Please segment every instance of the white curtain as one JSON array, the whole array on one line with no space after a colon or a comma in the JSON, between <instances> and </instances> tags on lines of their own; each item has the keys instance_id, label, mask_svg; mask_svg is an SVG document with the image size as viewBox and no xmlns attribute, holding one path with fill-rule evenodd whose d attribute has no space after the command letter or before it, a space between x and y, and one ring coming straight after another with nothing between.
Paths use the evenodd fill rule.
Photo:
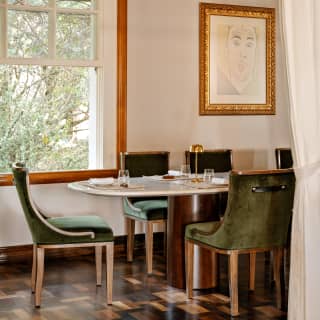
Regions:
<instances>
[{"instance_id":1,"label":"white curtain","mask_svg":"<svg viewBox=\"0 0 320 320\"><path fill-rule=\"evenodd\" d=\"M291 263L289 289L289 301L288 320L320 320L320 173L320 43L320 0L281 0L282 32L285 49L290 106L290 117L292 130L294 166L297 180L294 207L291 244Z\"/></svg>"}]
</instances>

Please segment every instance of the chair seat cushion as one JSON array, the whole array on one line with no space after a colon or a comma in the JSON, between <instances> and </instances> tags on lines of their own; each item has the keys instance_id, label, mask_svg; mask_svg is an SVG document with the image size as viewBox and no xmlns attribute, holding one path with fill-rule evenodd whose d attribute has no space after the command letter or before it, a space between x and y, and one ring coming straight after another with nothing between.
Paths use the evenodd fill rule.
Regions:
<instances>
[{"instance_id":1,"label":"chair seat cushion","mask_svg":"<svg viewBox=\"0 0 320 320\"><path fill-rule=\"evenodd\" d=\"M56 217L47 219L47 222L56 227L65 231L76 232L80 232L91 231L95 233L95 238L79 236L67 236L56 234L56 237L52 236L45 240L44 243L69 243L92 242L108 242L113 241L114 238L112 229L105 220L98 216L70 216L66 217Z\"/></svg>"},{"instance_id":2,"label":"chair seat cushion","mask_svg":"<svg viewBox=\"0 0 320 320\"><path fill-rule=\"evenodd\" d=\"M134 207L138 209L140 209L140 211L133 210L132 208L126 205L124 207L124 212L126 216L134 217L139 219L146 220L154 220L167 219L167 211L168 203L166 199L152 199L148 200L138 201L134 203Z\"/></svg>"}]
</instances>

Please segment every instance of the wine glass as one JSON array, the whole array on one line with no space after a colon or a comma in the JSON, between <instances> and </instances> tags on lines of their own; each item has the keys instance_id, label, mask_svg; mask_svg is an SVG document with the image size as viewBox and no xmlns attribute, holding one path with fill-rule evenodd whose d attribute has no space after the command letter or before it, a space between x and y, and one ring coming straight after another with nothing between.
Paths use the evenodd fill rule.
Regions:
<instances>
[{"instance_id":1,"label":"wine glass","mask_svg":"<svg viewBox=\"0 0 320 320\"><path fill-rule=\"evenodd\" d=\"M212 179L214 178L214 169L204 169L204 173L203 178L204 182L208 183L212 183Z\"/></svg>"},{"instance_id":2,"label":"wine glass","mask_svg":"<svg viewBox=\"0 0 320 320\"><path fill-rule=\"evenodd\" d=\"M191 169L189 164L182 164L180 168L180 172L181 176L186 177L190 177L191 173Z\"/></svg>"},{"instance_id":3,"label":"wine glass","mask_svg":"<svg viewBox=\"0 0 320 320\"><path fill-rule=\"evenodd\" d=\"M121 169L120 171L119 169L118 176L118 184L123 187L128 187L129 183L129 178L130 178L129 174L129 170L125 169Z\"/></svg>"}]
</instances>

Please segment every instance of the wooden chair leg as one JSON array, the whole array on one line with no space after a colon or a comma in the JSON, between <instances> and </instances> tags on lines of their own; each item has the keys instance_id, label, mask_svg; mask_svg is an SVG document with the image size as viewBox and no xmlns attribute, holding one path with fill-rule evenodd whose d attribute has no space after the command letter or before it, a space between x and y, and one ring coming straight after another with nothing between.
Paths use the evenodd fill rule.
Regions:
<instances>
[{"instance_id":1,"label":"wooden chair leg","mask_svg":"<svg viewBox=\"0 0 320 320\"><path fill-rule=\"evenodd\" d=\"M186 279L186 290L187 298L190 299L192 298L193 280L193 276L194 256L194 245L191 241L185 240L185 259Z\"/></svg>"},{"instance_id":2,"label":"wooden chair leg","mask_svg":"<svg viewBox=\"0 0 320 320\"><path fill-rule=\"evenodd\" d=\"M135 226L135 220L128 218L126 218L127 226L127 260L128 262L132 262L133 260L134 240Z\"/></svg>"},{"instance_id":3,"label":"wooden chair leg","mask_svg":"<svg viewBox=\"0 0 320 320\"><path fill-rule=\"evenodd\" d=\"M165 219L164 224L164 255L166 258L167 252L167 222Z\"/></svg>"},{"instance_id":4,"label":"wooden chair leg","mask_svg":"<svg viewBox=\"0 0 320 320\"><path fill-rule=\"evenodd\" d=\"M290 248L286 247L288 248L284 248L283 253L283 275L284 287L286 287L286 282L288 278L289 280L289 270L290 268L287 269L287 266L290 265Z\"/></svg>"},{"instance_id":5,"label":"wooden chair leg","mask_svg":"<svg viewBox=\"0 0 320 320\"><path fill-rule=\"evenodd\" d=\"M272 251L270 253L270 272L272 276L272 278L271 282L275 282L276 280L276 271L274 267L275 261L274 262L275 257L275 253L276 252Z\"/></svg>"},{"instance_id":6,"label":"wooden chair leg","mask_svg":"<svg viewBox=\"0 0 320 320\"><path fill-rule=\"evenodd\" d=\"M148 274L152 274L153 264L152 266L153 260L153 225L152 221L148 221L146 224L145 241L146 253L147 271Z\"/></svg>"},{"instance_id":7,"label":"wooden chair leg","mask_svg":"<svg viewBox=\"0 0 320 320\"><path fill-rule=\"evenodd\" d=\"M212 251L211 254L212 259L213 273L213 278L212 285L214 288L218 286L219 284L219 276L218 278L219 272L219 258L218 254L214 251Z\"/></svg>"},{"instance_id":8,"label":"wooden chair leg","mask_svg":"<svg viewBox=\"0 0 320 320\"><path fill-rule=\"evenodd\" d=\"M101 286L102 282L102 246L95 246L95 253L96 271L96 284L97 286Z\"/></svg>"},{"instance_id":9,"label":"wooden chair leg","mask_svg":"<svg viewBox=\"0 0 320 320\"><path fill-rule=\"evenodd\" d=\"M286 259L286 251L285 249L281 249L282 253L281 255L280 268L280 281L284 281L285 283L285 279ZM274 267L274 262L271 264L272 268L273 281L276 282L276 271ZM274 255L273 251L271 254L272 255Z\"/></svg>"},{"instance_id":10,"label":"wooden chair leg","mask_svg":"<svg viewBox=\"0 0 320 320\"><path fill-rule=\"evenodd\" d=\"M36 282L37 263L37 245L34 244L33 247L33 254L32 267L31 284L31 288L33 294L35 292Z\"/></svg>"},{"instance_id":11,"label":"wooden chair leg","mask_svg":"<svg viewBox=\"0 0 320 320\"><path fill-rule=\"evenodd\" d=\"M41 294L43 281L44 267L44 263L45 249L40 247L41 248L37 247L37 262L36 279L35 298L35 305L36 307L40 307L41 301Z\"/></svg>"},{"instance_id":12,"label":"wooden chair leg","mask_svg":"<svg viewBox=\"0 0 320 320\"><path fill-rule=\"evenodd\" d=\"M112 242L106 244L106 280L107 300L107 304L110 305L112 304L112 300L113 282L113 274L114 254L114 243Z\"/></svg>"},{"instance_id":13,"label":"wooden chair leg","mask_svg":"<svg viewBox=\"0 0 320 320\"><path fill-rule=\"evenodd\" d=\"M284 284L283 265L282 267L283 259L283 249L279 248L278 248L274 250L273 249L274 267L275 284L276 288L276 298L277 308L282 309L283 307L283 301L282 296L283 297L285 293Z\"/></svg>"},{"instance_id":14,"label":"wooden chair leg","mask_svg":"<svg viewBox=\"0 0 320 320\"><path fill-rule=\"evenodd\" d=\"M255 282L256 264L256 253L254 252L249 254L250 263L249 274L249 289L250 291L254 291L255 289Z\"/></svg>"},{"instance_id":15,"label":"wooden chair leg","mask_svg":"<svg viewBox=\"0 0 320 320\"><path fill-rule=\"evenodd\" d=\"M229 256L229 287L230 295L231 303L230 301L231 307L231 315L234 316L238 316L239 314L238 299L238 253L234 252L232 252Z\"/></svg>"}]
</instances>

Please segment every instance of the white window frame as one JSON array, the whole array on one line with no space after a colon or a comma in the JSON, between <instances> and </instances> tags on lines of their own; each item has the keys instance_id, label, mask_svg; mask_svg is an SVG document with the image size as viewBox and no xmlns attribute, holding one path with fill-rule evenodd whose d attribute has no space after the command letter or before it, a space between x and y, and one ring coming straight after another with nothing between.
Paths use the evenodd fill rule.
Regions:
<instances>
[{"instance_id":1,"label":"white window frame","mask_svg":"<svg viewBox=\"0 0 320 320\"><path fill-rule=\"evenodd\" d=\"M36 65L86 67L93 67L97 70L96 82L97 80L96 96L91 96L90 100L96 102L96 108L95 112L90 119L89 162L89 169L115 168L117 159L116 155L117 133L116 87L117 59L116 45L117 37L117 0L95 0L95 8L87 9L76 9L58 8L55 4L55 0L49 0L49 6L11 5L6 2L2 3L0 0L0 64L17 65ZM49 16L49 22L52 18L55 21L58 13L81 14L96 15L96 33L95 37L96 41L94 59L76 59L68 60L55 58L55 46L54 42L55 34L55 22L49 29L49 50L47 58L16 58L7 56L8 49L7 32L7 14L10 9L35 12L36 11L48 12Z\"/></svg>"}]
</instances>

